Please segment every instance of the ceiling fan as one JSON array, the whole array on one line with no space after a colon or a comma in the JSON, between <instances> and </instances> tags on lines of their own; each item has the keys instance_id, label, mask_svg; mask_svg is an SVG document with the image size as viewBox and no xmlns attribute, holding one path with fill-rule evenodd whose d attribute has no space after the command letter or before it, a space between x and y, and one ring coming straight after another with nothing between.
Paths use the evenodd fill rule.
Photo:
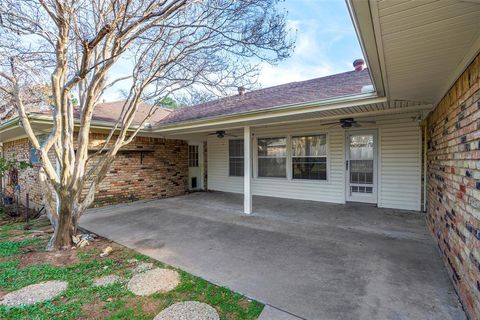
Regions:
<instances>
[{"instance_id":1,"label":"ceiling fan","mask_svg":"<svg viewBox=\"0 0 480 320\"><path fill-rule=\"evenodd\" d=\"M218 139L219 138L224 138L225 136L236 137L237 137L237 136L229 134L227 134L224 130L221 130L208 134L209 136L212 135L216 135Z\"/></svg>"},{"instance_id":2,"label":"ceiling fan","mask_svg":"<svg viewBox=\"0 0 480 320\"><path fill-rule=\"evenodd\" d=\"M342 128L347 129L353 127L361 127L361 125L360 123L370 124L374 124L377 122L373 121L357 121L353 118L343 118L339 120L334 122L324 123L321 125L325 126L340 125Z\"/></svg>"}]
</instances>

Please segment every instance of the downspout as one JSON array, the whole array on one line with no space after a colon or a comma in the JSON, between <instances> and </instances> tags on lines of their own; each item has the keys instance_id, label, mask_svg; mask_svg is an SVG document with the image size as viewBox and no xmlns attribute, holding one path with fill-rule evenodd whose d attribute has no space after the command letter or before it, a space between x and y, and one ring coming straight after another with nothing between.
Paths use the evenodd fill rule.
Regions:
<instances>
[{"instance_id":1,"label":"downspout","mask_svg":"<svg viewBox=\"0 0 480 320\"><path fill-rule=\"evenodd\" d=\"M428 147L427 140L427 121L425 121L424 126L424 133L423 162L423 173L424 179L423 184L424 182L423 195L423 211L426 212L427 200L427 145Z\"/></svg>"}]
</instances>

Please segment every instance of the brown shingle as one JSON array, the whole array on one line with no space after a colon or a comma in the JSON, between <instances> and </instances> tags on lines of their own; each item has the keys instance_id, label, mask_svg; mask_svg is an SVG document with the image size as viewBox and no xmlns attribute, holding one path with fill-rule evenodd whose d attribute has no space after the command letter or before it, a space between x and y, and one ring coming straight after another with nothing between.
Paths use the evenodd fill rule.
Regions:
<instances>
[{"instance_id":1,"label":"brown shingle","mask_svg":"<svg viewBox=\"0 0 480 320\"><path fill-rule=\"evenodd\" d=\"M236 95L197 105L176 110L172 112L167 116L159 121L157 125L187 121L218 116L244 113L253 111L302 103L324 100L332 98L356 94L360 94L363 86L372 85L368 69L361 71L352 71L325 77L298 82L294 82L286 84L248 92L243 95Z\"/></svg>"},{"instance_id":2,"label":"brown shingle","mask_svg":"<svg viewBox=\"0 0 480 320\"><path fill-rule=\"evenodd\" d=\"M116 122L118 119L121 113L124 101L125 100L119 100L117 101L100 103L96 105L92 119L93 120L97 121ZM138 105L138 109L134 117L133 123L134 125L139 124L143 121L148 114L152 106L149 104L142 102ZM170 114L172 111L169 109L158 107L154 114L147 122L151 123L155 123L161 120ZM51 111L39 111L33 113L47 114L51 114ZM74 113L74 117L78 119L80 115L77 109Z\"/></svg>"}]
</instances>

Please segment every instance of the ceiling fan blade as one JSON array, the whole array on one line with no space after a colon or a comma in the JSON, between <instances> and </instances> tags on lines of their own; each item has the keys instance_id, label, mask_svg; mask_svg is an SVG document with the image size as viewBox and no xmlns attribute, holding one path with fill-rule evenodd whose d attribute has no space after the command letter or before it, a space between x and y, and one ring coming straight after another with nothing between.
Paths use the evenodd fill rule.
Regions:
<instances>
[{"instance_id":1,"label":"ceiling fan blade","mask_svg":"<svg viewBox=\"0 0 480 320\"><path fill-rule=\"evenodd\" d=\"M376 121L371 120L373 121L367 120L359 120L359 122L363 123L376 124Z\"/></svg>"},{"instance_id":2,"label":"ceiling fan blade","mask_svg":"<svg viewBox=\"0 0 480 320\"><path fill-rule=\"evenodd\" d=\"M233 137L239 137L236 135L234 135L226 133L223 135Z\"/></svg>"},{"instance_id":3,"label":"ceiling fan blade","mask_svg":"<svg viewBox=\"0 0 480 320\"><path fill-rule=\"evenodd\" d=\"M342 124L340 122L336 121L335 122L323 123L320 125L324 126L338 124Z\"/></svg>"},{"instance_id":4,"label":"ceiling fan blade","mask_svg":"<svg viewBox=\"0 0 480 320\"><path fill-rule=\"evenodd\" d=\"M362 127L360 126L362 125L357 122L353 122L352 125L354 127Z\"/></svg>"},{"instance_id":5,"label":"ceiling fan blade","mask_svg":"<svg viewBox=\"0 0 480 320\"><path fill-rule=\"evenodd\" d=\"M213 135L217 135L216 131L215 133L211 133L207 134L208 136Z\"/></svg>"}]
</instances>

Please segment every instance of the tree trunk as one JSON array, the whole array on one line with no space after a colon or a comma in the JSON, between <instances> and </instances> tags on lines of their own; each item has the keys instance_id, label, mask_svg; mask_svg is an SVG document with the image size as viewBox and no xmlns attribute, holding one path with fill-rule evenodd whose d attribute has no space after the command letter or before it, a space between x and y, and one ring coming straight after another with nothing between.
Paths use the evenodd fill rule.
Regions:
<instances>
[{"instance_id":1,"label":"tree trunk","mask_svg":"<svg viewBox=\"0 0 480 320\"><path fill-rule=\"evenodd\" d=\"M70 249L72 246L72 236L76 235L77 227L77 220L73 214L73 200L67 195L59 195L58 217L56 221L51 221L54 228L54 232L52 237L49 242L47 249L51 250L55 250Z\"/></svg>"}]
</instances>

